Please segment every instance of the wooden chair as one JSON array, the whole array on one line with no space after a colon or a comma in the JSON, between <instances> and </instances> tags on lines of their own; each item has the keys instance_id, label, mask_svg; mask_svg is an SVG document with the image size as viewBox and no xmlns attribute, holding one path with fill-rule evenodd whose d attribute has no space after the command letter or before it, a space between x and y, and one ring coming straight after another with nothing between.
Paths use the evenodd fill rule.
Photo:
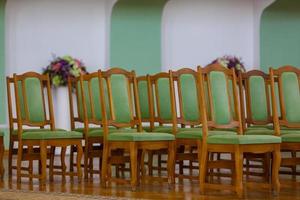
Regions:
<instances>
[{"instance_id":1,"label":"wooden chair","mask_svg":"<svg viewBox=\"0 0 300 200\"><path fill-rule=\"evenodd\" d=\"M9 118L9 145L8 164L8 168L9 178L13 177L12 176L12 171L13 169L17 169L16 164L14 167L13 162L13 156L18 154L17 153L18 148L14 148L18 142L18 135L16 107L16 102L12 100L15 99L13 93L14 95L13 87L14 89L14 78L12 77L6 77L7 95L8 112ZM38 128L30 128L27 127L23 129L23 132L30 131L47 131L51 130L47 127ZM61 165L54 165L54 168L57 169L65 170L66 168L66 164L65 166L64 160L61 160ZM29 161L29 166L27 167L22 167L22 170L31 171L32 171L33 168L32 161ZM53 157L52 153L56 150L54 148L46 150L48 154L47 156L48 158ZM34 148L30 150L36 153L40 152L39 151L39 148L35 147ZM23 95L20 91L19 96L22 102L23 97L21 96ZM19 83L19 87L23 87L21 85L21 80ZM25 152L29 149L25 149L23 151ZM64 130L62 129L55 129L58 130ZM24 103L23 105L20 106L24 106Z\"/></svg>"},{"instance_id":2,"label":"wooden chair","mask_svg":"<svg viewBox=\"0 0 300 200\"><path fill-rule=\"evenodd\" d=\"M271 114L271 108L270 85L270 79L269 75L261 71L257 70L252 70L245 73L239 73L239 88L242 119L243 129L245 135L255 135L259 134L268 135L274 135L274 125L273 118ZM246 162L246 175L263 175L267 181L269 179L270 159L270 155L268 154L256 155L258 154L245 154ZM250 172L250 168L263 168L263 173L254 172ZM255 165L250 163L250 161L257 161L262 163L262 165L260 164Z\"/></svg>"},{"instance_id":3,"label":"wooden chair","mask_svg":"<svg viewBox=\"0 0 300 200\"><path fill-rule=\"evenodd\" d=\"M242 135L243 132L241 118L238 101L236 83L236 76L234 70L230 70L217 64L207 66L203 69L199 68L201 82L200 87L201 95L201 113L203 125L202 152L200 166L200 190L203 194L206 188L223 189L228 189L235 190L240 198L243 193L243 165L244 153L254 153L258 154L265 153L272 153L273 157L272 174L272 188L278 193L280 189L278 174L281 159L280 148L281 138L276 136L264 135ZM234 168L234 185L226 185L222 184L208 183L206 179L208 169L213 168L225 168L226 166L232 169ZM212 152L219 153L229 153L233 155L233 160L223 161L225 160L208 160L208 154ZM211 117L207 118L207 113L204 102L204 80L207 80L209 99L209 104L211 112ZM222 133L224 134L215 134L213 130L209 130L209 128L225 129L237 127L238 135ZM230 102L231 98L229 94L229 83L233 84L233 104ZM232 114L230 106L234 104L235 115Z\"/></svg>"},{"instance_id":4,"label":"wooden chair","mask_svg":"<svg viewBox=\"0 0 300 200\"><path fill-rule=\"evenodd\" d=\"M173 81L171 78L171 73L162 72L154 75L147 75L148 93L149 104L150 126L150 132L158 132L174 134L177 129L177 125L176 118L177 118L175 97ZM148 151L148 171L149 175L153 175L153 170L157 170L159 175L166 168L162 165L168 161L163 160L163 156L167 153L165 150L161 150L157 151ZM157 157L157 166L153 166L153 160L156 155ZM182 168L182 162L181 164L181 170Z\"/></svg>"},{"instance_id":5,"label":"wooden chair","mask_svg":"<svg viewBox=\"0 0 300 200\"><path fill-rule=\"evenodd\" d=\"M18 147L17 166L17 182L21 182L21 177L39 178L43 184L45 184L46 178L47 146L54 147L61 147L65 148L69 145L75 145L78 149L77 160L79 164L82 156L82 145L81 147L82 134L77 132L71 132L60 130L56 130L55 128L50 81L48 75L43 75L33 72L28 72L21 75L13 74L13 79L15 102L17 116L16 120L17 126ZM81 180L81 170L80 165L77 165L77 173L69 173L64 171L54 171L54 152L52 152L49 166L50 176L50 180L53 180L53 175L61 175L65 178L65 175L78 176L78 180ZM36 160L40 161L40 171L39 175L35 175L30 169L29 174L22 173L22 161L27 160L31 161ZM49 130L22 131L24 126L28 126L34 128L39 128L50 127ZM39 152L37 153L33 151L33 146L39 146ZM24 150L24 146L28 146L27 151ZM53 147L52 150L56 150Z\"/></svg>"},{"instance_id":6,"label":"wooden chair","mask_svg":"<svg viewBox=\"0 0 300 200\"><path fill-rule=\"evenodd\" d=\"M4 148L4 133L2 132L0 132L0 179L3 180L4 176L4 168L3 164Z\"/></svg>"},{"instance_id":7,"label":"wooden chair","mask_svg":"<svg viewBox=\"0 0 300 200\"><path fill-rule=\"evenodd\" d=\"M71 129L75 131L82 132L84 137L85 142L84 151L84 178L87 179L89 174L92 179L95 172L101 174L101 160L102 154L103 136L102 121L100 101L100 91L98 77L98 73L96 72L86 75L82 75L78 78L69 78L68 84L69 94L70 109L71 121ZM99 157L99 170L94 170L93 164L94 158ZM74 154L77 151L75 147L72 147L71 152L71 166L73 166ZM74 116L75 110L73 99L73 93L75 93L76 97L77 113L77 117ZM83 127L76 127L76 122L83 124Z\"/></svg>"},{"instance_id":8,"label":"wooden chair","mask_svg":"<svg viewBox=\"0 0 300 200\"><path fill-rule=\"evenodd\" d=\"M140 168L143 166L141 158L143 151L148 151L164 149L168 149L168 177L169 183L174 183L174 142L175 138L174 135L165 133L150 133L142 132L141 118L139 101L137 91L138 91L136 78L134 72L130 72L117 68L113 68L105 72L99 71L99 80L105 79L108 87L109 101L112 106L113 111L112 114L112 120L107 120L106 115L105 101L103 97L104 91L102 81L99 82L100 86L102 111L104 131L104 146L102 168L102 186L106 186L107 183L113 180L120 181L120 179L111 179L111 162L113 162L111 155L111 151L115 149L123 149L127 152L129 152L131 173L130 181L132 190L135 190L140 180L139 176L141 172ZM109 126L113 126L121 128L129 127L136 128L138 132L110 132L108 128ZM122 155L117 160L123 160Z\"/></svg>"},{"instance_id":9,"label":"wooden chair","mask_svg":"<svg viewBox=\"0 0 300 200\"><path fill-rule=\"evenodd\" d=\"M300 79L299 81L300 71L298 68L290 66L284 66L277 69L270 68L271 87L272 105L272 110L276 119L275 128L276 131L280 132L282 140L281 149L282 152L292 152L292 157L288 158L282 158L281 166L286 167L292 168L292 174L295 175L300 173L296 173L296 166L300 164L300 160L295 153L300 150L300 111L299 106L300 100L299 87ZM279 116L278 111L277 104L279 104L281 113ZM278 96L277 98L276 91L276 82L278 85Z\"/></svg>"},{"instance_id":10,"label":"wooden chair","mask_svg":"<svg viewBox=\"0 0 300 200\"><path fill-rule=\"evenodd\" d=\"M199 169L199 165L195 167L193 166L193 162L198 162L201 155L202 135L202 124L199 107L200 103L199 80L199 76L198 72L188 68L184 68L177 71L170 72L172 77L174 86L173 87L177 89L179 109L180 115L177 119L177 125L182 127L176 129L176 148L177 146L176 160L179 164L179 171L178 178L195 178L195 176L192 176L193 169ZM189 168L191 174L187 175L184 175L183 170L185 168ZM185 161L189 161L189 166L184 166L183 163ZM176 111L173 115L177 116ZM171 96L175 96L175 94L171 94Z\"/></svg>"}]
</instances>

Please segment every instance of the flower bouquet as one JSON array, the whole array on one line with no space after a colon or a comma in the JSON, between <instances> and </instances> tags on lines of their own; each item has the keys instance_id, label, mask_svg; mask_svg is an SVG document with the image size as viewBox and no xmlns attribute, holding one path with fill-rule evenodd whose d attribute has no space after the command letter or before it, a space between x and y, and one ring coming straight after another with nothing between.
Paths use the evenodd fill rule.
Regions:
<instances>
[{"instance_id":1,"label":"flower bouquet","mask_svg":"<svg viewBox=\"0 0 300 200\"><path fill-rule=\"evenodd\" d=\"M240 70L242 72L246 72L245 66L244 65L241 60L242 59L234 56L222 56L224 57L220 57L215 60L210 64L213 64L218 63L225 67L230 68L228 69L234 68L237 74Z\"/></svg>"},{"instance_id":2,"label":"flower bouquet","mask_svg":"<svg viewBox=\"0 0 300 200\"><path fill-rule=\"evenodd\" d=\"M56 87L62 86L66 86L67 85L68 77L79 77L81 73L82 74L87 74L86 68L83 63L79 60L67 55L68 56L58 57L54 56L54 58L52 62L43 70L43 74L49 74L50 80L51 80L51 84L55 86Z\"/></svg>"}]
</instances>

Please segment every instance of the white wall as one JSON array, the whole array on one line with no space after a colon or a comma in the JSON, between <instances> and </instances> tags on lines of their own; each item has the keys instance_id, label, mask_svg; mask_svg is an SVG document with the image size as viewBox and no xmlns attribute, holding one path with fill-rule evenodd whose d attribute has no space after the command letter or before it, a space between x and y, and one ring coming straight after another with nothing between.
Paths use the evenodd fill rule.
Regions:
<instances>
[{"instance_id":1,"label":"white wall","mask_svg":"<svg viewBox=\"0 0 300 200\"><path fill-rule=\"evenodd\" d=\"M254 44L253 27L253 0L184 0L170 0L167 4L164 11L162 43L163 49L163 65L165 70L170 67L179 68L183 66L194 67L200 64L204 66L208 64L217 57L230 54L242 57L245 65L250 67L254 65L254 59L253 50Z\"/></svg>"},{"instance_id":2,"label":"white wall","mask_svg":"<svg viewBox=\"0 0 300 200\"><path fill-rule=\"evenodd\" d=\"M47 65L52 58L51 54L62 55L69 54L75 57L82 59L90 71L96 70L101 66L106 66L108 62L107 57L106 49L108 45L107 34L107 16L110 15L110 0L8 0L6 11L6 59L7 75L14 72L19 73L30 70L41 71L43 67Z\"/></svg>"}]
</instances>

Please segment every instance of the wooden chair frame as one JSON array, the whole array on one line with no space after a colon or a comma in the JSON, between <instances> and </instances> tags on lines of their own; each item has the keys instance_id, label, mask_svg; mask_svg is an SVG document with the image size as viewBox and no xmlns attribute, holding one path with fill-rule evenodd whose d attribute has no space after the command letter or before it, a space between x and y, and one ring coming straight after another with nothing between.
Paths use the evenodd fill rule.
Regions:
<instances>
[{"instance_id":1,"label":"wooden chair frame","mask_svg":"<svg viewBox=\"0 0 300 200\"><path fill-rule=\"evenodd\" d=\"M155 123L159 123L159 126L163 126L163 124L171 124L172 126L172 133L175 134L177 130L177 124L176 117L177 119L175 94L173 82L173 77L171 77L171 71L167 72L161 72L154 75L147 75L146 78L148 85L149 110L150 118L150 132L155 131ZM171 120L165 120L161 118L160 113L160 108L161 106L159 102L158 81L158 80L162 78L165 78L169 80L170 97L172 118ZM157 151L149 151L148 154L148 163L147 161L148 167L149 175L153 175L153 170L157 170L160 175L162 171L167 169L161 165L167 162L162 159L162 155L168 153L164 150L161 150ZM157 162L158 162L157 166L153 166L153 158L156 154L158 158ZM183 166L183 164L180 165Z\"/></svg>"},{"instance_id":2,"label":"wooden chair frame","mask_svg":"<svg viewBox=\"0 0 300 200\"><path fill-rule=\"evenodd\" d=\"M102 120L97 120L95 116L95 111L94 104L92 96L91 81L94 78L98 78L98 73L94 71L94 73L83 75L77 78L69 78L68 82L69 98L70 106L71 126L72 130L76 130L75 125L76 122L82 123L84 125L83 130L83 134L85 142L84 151L84 178L88 180L88 173L92 179L94 173L99 173L101 176L101 165L102 153L103 137L89 137L88 134L90 125L94 125L100 128L102 127ZM88 117L87 108L87 101L86 97L84 93L84 82L87 82L88 86L88 99L91 104L90 109L92 114L91 118ZM77 105L78 117L75 117L74 112L74 104L72 96L72 90L75 90L76 99L77 101ZM99 170L93 170L93 158L99 157ZM74 166L73 159L74 161L74 155L76 148L72 146L70 159L70 163L71 167ZM83 116L80 116L80 104L80 98L82 105L82 111ZM94 147L94 144L100 144L100 148ZM79 94L79 90L81 91L81 95Z\"/></svg>"},{"instance_id":3,"label":"wooden chair frame","mask_svg":"<svg viewBox=\"0 0 300 200\"><path fill-rule=\"evenodd\" d=\"M4 137L2 137L4 136L0 137L0 179L3 180L4 176L4 167L3 163L4 149Z\"/></svg>"},{"instance_id":4,"label":"wooden chair frame","mask_svg":"<svg viewBox=\"0 0 300 200\"><path fill-rule=\"evenodd\" d=\"M13 109L13 102L12 93L11 89L13 88L12 85L14 85L14 78L12 77L6 77L7 95L8 112L9 118L9 143L8 164L8 168L9 178L13 177L12 176L12 171L13 169L17 170L17 167L12 165L13 159L13 155L17 155L18 148L14 148L14 144L18 142L18 135L14 134L16 126L17 126L17 121L16 110L14 114ZM63 147L61 154L62 154L61 161L61 165L53 165L54 169L61 169L63 172L66 168L66 167L63 156L66 150ZM25 170L32 172L33 168L33 164L31 159L29 162L29 167L23 167L20 169ZM55 147L50 148L52 149L48 149L48 153L47 157L52 159L54 158L52 154L55 152ZM23 152L27 152L29 150L35 153L39 153L40 149L35 147L31 149L24 149ZM45 127L39 127L43 129Z\"/></svg>"},{"instance_id":5,"label":"wooden chair frame","mask_svg":"<svg viewBox=\"0 0 300 200\"><path fill-rule=\"evenodd\" d=\"M181 125L182 129L189 125L192 129L195 126L202 126L200 106L199 74L197 71L187 68L183 68L177 71L171 71L171 76L174 84L177 82L178 100L180 115L177 119L177 124ZM176 159L179 163L180 167L179 168L179 173L177 176L180 178L195 178L191 175L187 175L183 175L183 169L186 167L182 164L184 160L189 160L189 166L190 172L192 175L192 171L194 168L192 164L193 162L197 162L201 160L202 142L199 137L199 140L193 139L182 139L176 138L176 148L178 149L176 155ZM199 113L199 121L190 121L184 118L183 103L182 95L181 86L180 76L185 74L193 75L195 79L197 98L198 106L194 109L198 109ZM188 152L184 147L189 147ZM173 115L177 116L176 111ZM199 169L199 166L196 168ZM176 88L175 86L172 88ZM176 94L172 94L173 96Z\"/></svg>"},{"instance_id":6,"label":"wooden chair frame","mask_svg":"<svg viewBox=\"0 0 300 200\"><path fill-rule=\"evenodd\" d=\"M202 69L198 68L200 72L200 79L202 84L200 84L201 98L202 99L201 114L203 117L203 130L202 151L200 169L200 192L204 194L205 188L224 189L228 189L235 190L240 198L243 194L243 153L254 153L259 154L272 152L273 156L272 175L272 188L278 193L280 189L279 177L278 177L281 158L280 151L280 144L253 144L249 145L233 144L208 144L207 139L209 127L229 128L238 126L238 134L243 134L242 126L241 117L239 109L237 90L235 86L237 81L234 69L230 70L223 67L217 64L213 64ZM222 72L227 76L227 82L229 77L232 77L234 103L237 119L232 119L228 125L224 125L220 126L213 121L208 120L214 120L212 115L212 119L207 119L205 107L204 103L204 78L206 78L208 82L209 97L209 101L212 102L209 74L214 71ZM208 167L209 168L223 167L227 165L231 168L235 168L235 174L234 185L218 185L210 183L206 183L206 176ZM213 152L230 153L234 155L234 162L229 161L225 163L224 161L208 161L207 156L209 152ZM228 83L227 85L227 89L229 92ZM212 110L213 112L213 108L211 105Z\"/></svg>"},{"instance_id":7,"label":"wooden chair frame","mask_svg":"<svg viewBox=\"0 0 300 200\"><path fill-rule=\"evenodd\" d=\"M274 128L274 124L273 118L271 114L271 105L270 82L270 76L262 71L258 70L252 70L247 72L238 74L239 90L240 101L243 130L246 131L247 128L253 125L268 125L272 124ZM251 90L250 83L250 78L254 76L258 76L264 79L265 86L265 90L267 106L267 120L254 120L252 116L251 100L251 96L250 91ZM268 154L259 155L255 154L245 154L246 162L246 174L253 175L263 175L267 181L269 179L270 159L270 155ZM249 172L251 167L258 168L263 168L263 174L253 172ZM262 166L254 165L250 164L250 160L255 160L257 161L262 159Z\"/></svg>"},{"instance_id":8,"label":"wooden chair frame","mask_svg":"<svg viewBox=\"0 0 300 200\"><path fill-rule=\"evenodd\" d=\"M285 127L293 129L299 129L300 131L300 123L290 123L286 118L286 109L284 103L284 101L282 83L281 77L282 73L287 72L292 72L296 74L297 74L299 85L300 83L300 71L298 68L291 66L283 66L277 69L270 68L271 89L272 103L272 110L274 114L275 121L274 126L274 128L277 134L280 135L280 127ZM281 165L281 166L290 167L292 168L292 175L299 175L296 171L296 166L300 163L300 159L296 157L296 152L300 151L300 143L292 143L282 142L281 147L281 151L286 152L291 152L292 156L292 158L282 158ZM281 114L281 116L279 116L276 104L277 101L275 93L275 83L278 83L279 103Z\"/></svg>"},{"instance_id":9,"label":"wooden chair frame","mask_svg":"<svg viewBox=\"0 0 300 200\"><path fill-rule=\"evenodd\" d=\"M129 72L119 68L112 68L105 72L99 71L99 80L105 79L107 82L109 97L110 104L113 105L113 99L111 89L110 77L115 74L119 74L123 75L127 78L128 82L128 95L130 104L131 112L131 121L128 123L119 123L115 121L114 111L112 116L112 120L107 120L106 115L105 100L103 96L104 92L102 81L99 81L100 87L101 101L103 121L104 133L104 146L102 168L102 186L106 187L107 182L114 181L128 182L126 180L114 179L111 176L110 169L112 160L108 160L113 149L124 149L129 152L130 156L131 176L130 184L131 183L132 190L136 190L137 185L140 183L140 169L142 164L140 163L142 156L142 152L145 151L163 149L168 149L169 153L168 164L168 177L169 183L174 183L174 141L143 141L139 142L109 141L107 139L109 133L108 126L125 127L137 127L138 132L142 132L141 117L139 103L137 84L137 80L134 72ZM119 160L123 160L120 157Z\"/></svg>"},{"instance_id":10,"label":"wooden chair frame","mask_svg":"<svg viewBox=\"0 0 300 200\"><path fill-rule=\"evenodd\" d=\"M41 127L50 126L52 132L55 130L55 126L53 108L52 97L49 78L47 75L43 75L33 72L28 72L21 75L13 75L14 86L16 107L18 132L18 148L17 171L17 182L21 182L21 177L38 178L44 186L46 180L47 154L47 146L56 147L61 147L65 148L69 145L76 145L78 149L77 161L80 162L82 155L81 139L61 139L39 140L22 140L23 128L24 125L32 127ZM26 98L24 98L25 114L25 119L22 118L20 105L19 94L18 95L19 88L18 83L21 82L23 95L24 97L25 90L23 81L28 78L36 78L40 81L41 91L43 103L44 117L45 121L36 123L29 120L28 115L29 110L27 105ZM22 170L21 166L22 160L32 160L40 160L40 175L34 175L31 170L29 174L22 174L21 170ZM57 174L62 175L78 176L78 180L81 181L81 170L80 165L77 165L77 173L69 172L54 172L54 159L50 159L50 180L53 180L53 175ZM32 150L34 146L39 146L40 150L39 154L33 154ZM46 101L45 96L44 89L46 89L47 97L47 103L49 116L47 116L46 109ZM23 146L28 146L28 152L23 151ZM23 154L27 153L28 155ZM51 155L54 156L54 153Z\"/></svg>"}]
</instances>

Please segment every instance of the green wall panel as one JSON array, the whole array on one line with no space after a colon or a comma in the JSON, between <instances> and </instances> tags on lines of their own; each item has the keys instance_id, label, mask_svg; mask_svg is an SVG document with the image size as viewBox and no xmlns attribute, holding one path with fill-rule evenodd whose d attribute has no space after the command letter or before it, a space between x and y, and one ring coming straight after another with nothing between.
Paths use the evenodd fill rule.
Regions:
<instances>
[{"instance_id":1,"label":"green wall panel","mask_svg":"<svg viewBox=\"0 0 300 200\"><path fill-rule=\"evenodd\" d=\"M261 66L263 70L267 72L270 66L277 67L285 65L289 65L300 66L300 0L278 0L266 8L262 15L261 22Z\"/></svg>"},{"instance_id":2,"label":"green wall panel","mask_svg":"<svg viewBox=\"0 0 300 200\"><path fill-rule=\"evenodd\" d=\"M110 65L122 67L129 70L135 70L137 74L156 73L161 71L161 25L163 8L167 1L167 0L120 0L114 5L111 18L110 49Z\"/></svg>"}]
</instances>

